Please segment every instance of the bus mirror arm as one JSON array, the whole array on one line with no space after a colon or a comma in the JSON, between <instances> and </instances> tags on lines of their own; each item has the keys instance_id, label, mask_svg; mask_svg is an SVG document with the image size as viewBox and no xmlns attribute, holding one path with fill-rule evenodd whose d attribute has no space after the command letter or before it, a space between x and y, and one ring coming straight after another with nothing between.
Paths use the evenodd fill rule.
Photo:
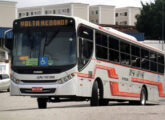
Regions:
<instances>
[{"instance_id":1,"label":"bus mirror arm","mask_svg":"<svg viewBox=\"0 0 165 120\"><path fill-rule=\"evenodd\" d=\"M10 52L12 47L11 42L11 41L7 39L7 34L10 32L12 32L12 29L10 29L4 32L3 48L9 52Z\"/></svg>"}]
</instances>

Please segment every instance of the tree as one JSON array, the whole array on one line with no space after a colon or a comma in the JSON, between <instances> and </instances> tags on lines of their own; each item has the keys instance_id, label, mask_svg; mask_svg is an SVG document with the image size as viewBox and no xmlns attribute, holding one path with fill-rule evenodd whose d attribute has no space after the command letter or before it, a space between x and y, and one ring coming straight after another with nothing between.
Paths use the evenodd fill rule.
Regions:
<instances>
[{"instance_id":1,"label":"tree","mask_svg":"<svg viewBox=\"0 0 165 120\"><path fill-rule=\"evenodd\" d=\"M156 0L152 3L147 3L145 4L142 2L141 1L142 7L140 15L137 15L136 17L137 21L136 26L137 30L141 32L144 32L147 39L155 39L164 40L165 30L164 31L165 25L165 0Z\"/></svg>"}]
</instances>

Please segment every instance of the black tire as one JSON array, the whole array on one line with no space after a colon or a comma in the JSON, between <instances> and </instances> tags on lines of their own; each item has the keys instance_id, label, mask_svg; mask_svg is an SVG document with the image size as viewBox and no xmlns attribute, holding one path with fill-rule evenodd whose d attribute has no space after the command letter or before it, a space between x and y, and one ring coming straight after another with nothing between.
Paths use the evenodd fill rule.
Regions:
<instances>
[{"instance_id":1,"label":"black tire","mask_svg":"<svg viewBox=\"0 0 165 120\"><path fill-rule=\"evenodd\" d=\"M101 106L105 106L109 104L109 100L104 99L100 99L99 102L100 107Z\"/></svg>"},{"instance_id":2,"label":"black tire","mask_svg":"<svg viewBox=\"0 0 165 120\"><path fill-rule=\"evenodd\" d=\"M146 105L147 97L147 93L145 88L143 87L141 91L140 100L140 105Z\"/></svg>"},{"instance_id":3,"label":"black tire","mask_svg":"<svg viewBox=\"0 0 165 120\"><path fill-rule=\"evenodd\" d=\"M92 91L92 95L90 101L90 105L93 106L99 106L99 95L98 88L99 90L98 86L98 82L96 80L93 85Z\"/></svg>"},{"instance_id":4,"label":"black tire","mask_svg":"<svg viewBox=\"0 0 165 120\"><path fill-rule=\"evenodd\" d=\"M41 109L46 109L47 107L47 99L45 98L38 98L37 100L38 104L38 108Z\"/></svg>"},{"instance_id":5,"label":"black tire","mask_svg":"<svg viewBox=\"0 0 165 120\"><path fill-rule=\"evenodd\" d=\"M139 105L140 102L138 101L129 101L129 104L132 105Z\"/></svg>"}]
</instances>

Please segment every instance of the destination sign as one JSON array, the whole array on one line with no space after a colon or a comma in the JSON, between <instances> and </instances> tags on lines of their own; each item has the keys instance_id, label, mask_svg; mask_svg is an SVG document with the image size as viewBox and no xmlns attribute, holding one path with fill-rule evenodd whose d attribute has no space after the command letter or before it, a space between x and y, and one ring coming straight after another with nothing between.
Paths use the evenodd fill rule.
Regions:
<instances>
[{"instance_id":1,"label":"destination sign","mask_svg":"<svg viewBox=\"0 0 165 120\"><path fill-rule=\"evenodd\" d=\"M40 27L55 26L67 26L69 21L66 19L60 19L56 20L30 20L20 21L19 24L20 27Z\"/></svg>"}]
</instances>

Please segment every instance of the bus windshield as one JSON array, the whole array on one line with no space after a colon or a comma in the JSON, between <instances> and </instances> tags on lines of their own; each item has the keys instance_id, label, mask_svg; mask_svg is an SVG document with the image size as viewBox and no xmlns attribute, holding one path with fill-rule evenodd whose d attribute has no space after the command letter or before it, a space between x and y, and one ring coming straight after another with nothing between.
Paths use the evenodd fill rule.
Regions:
<instances>
[{"instance_id":1,"label":"bus windshield","mask_svg":"<svg viewBox=\"0 0 165 120\"><path fill-rule=\"evenodd\" d=\"M14 37L13 56L13 66L59 66L72 65L76 63L76 38L75 31L74 29L70 27L60 28L56 27L55 29L49 29L31 30L25 30L17 32L18 31L14 32Z\"/></svg>"}]
</instances>

